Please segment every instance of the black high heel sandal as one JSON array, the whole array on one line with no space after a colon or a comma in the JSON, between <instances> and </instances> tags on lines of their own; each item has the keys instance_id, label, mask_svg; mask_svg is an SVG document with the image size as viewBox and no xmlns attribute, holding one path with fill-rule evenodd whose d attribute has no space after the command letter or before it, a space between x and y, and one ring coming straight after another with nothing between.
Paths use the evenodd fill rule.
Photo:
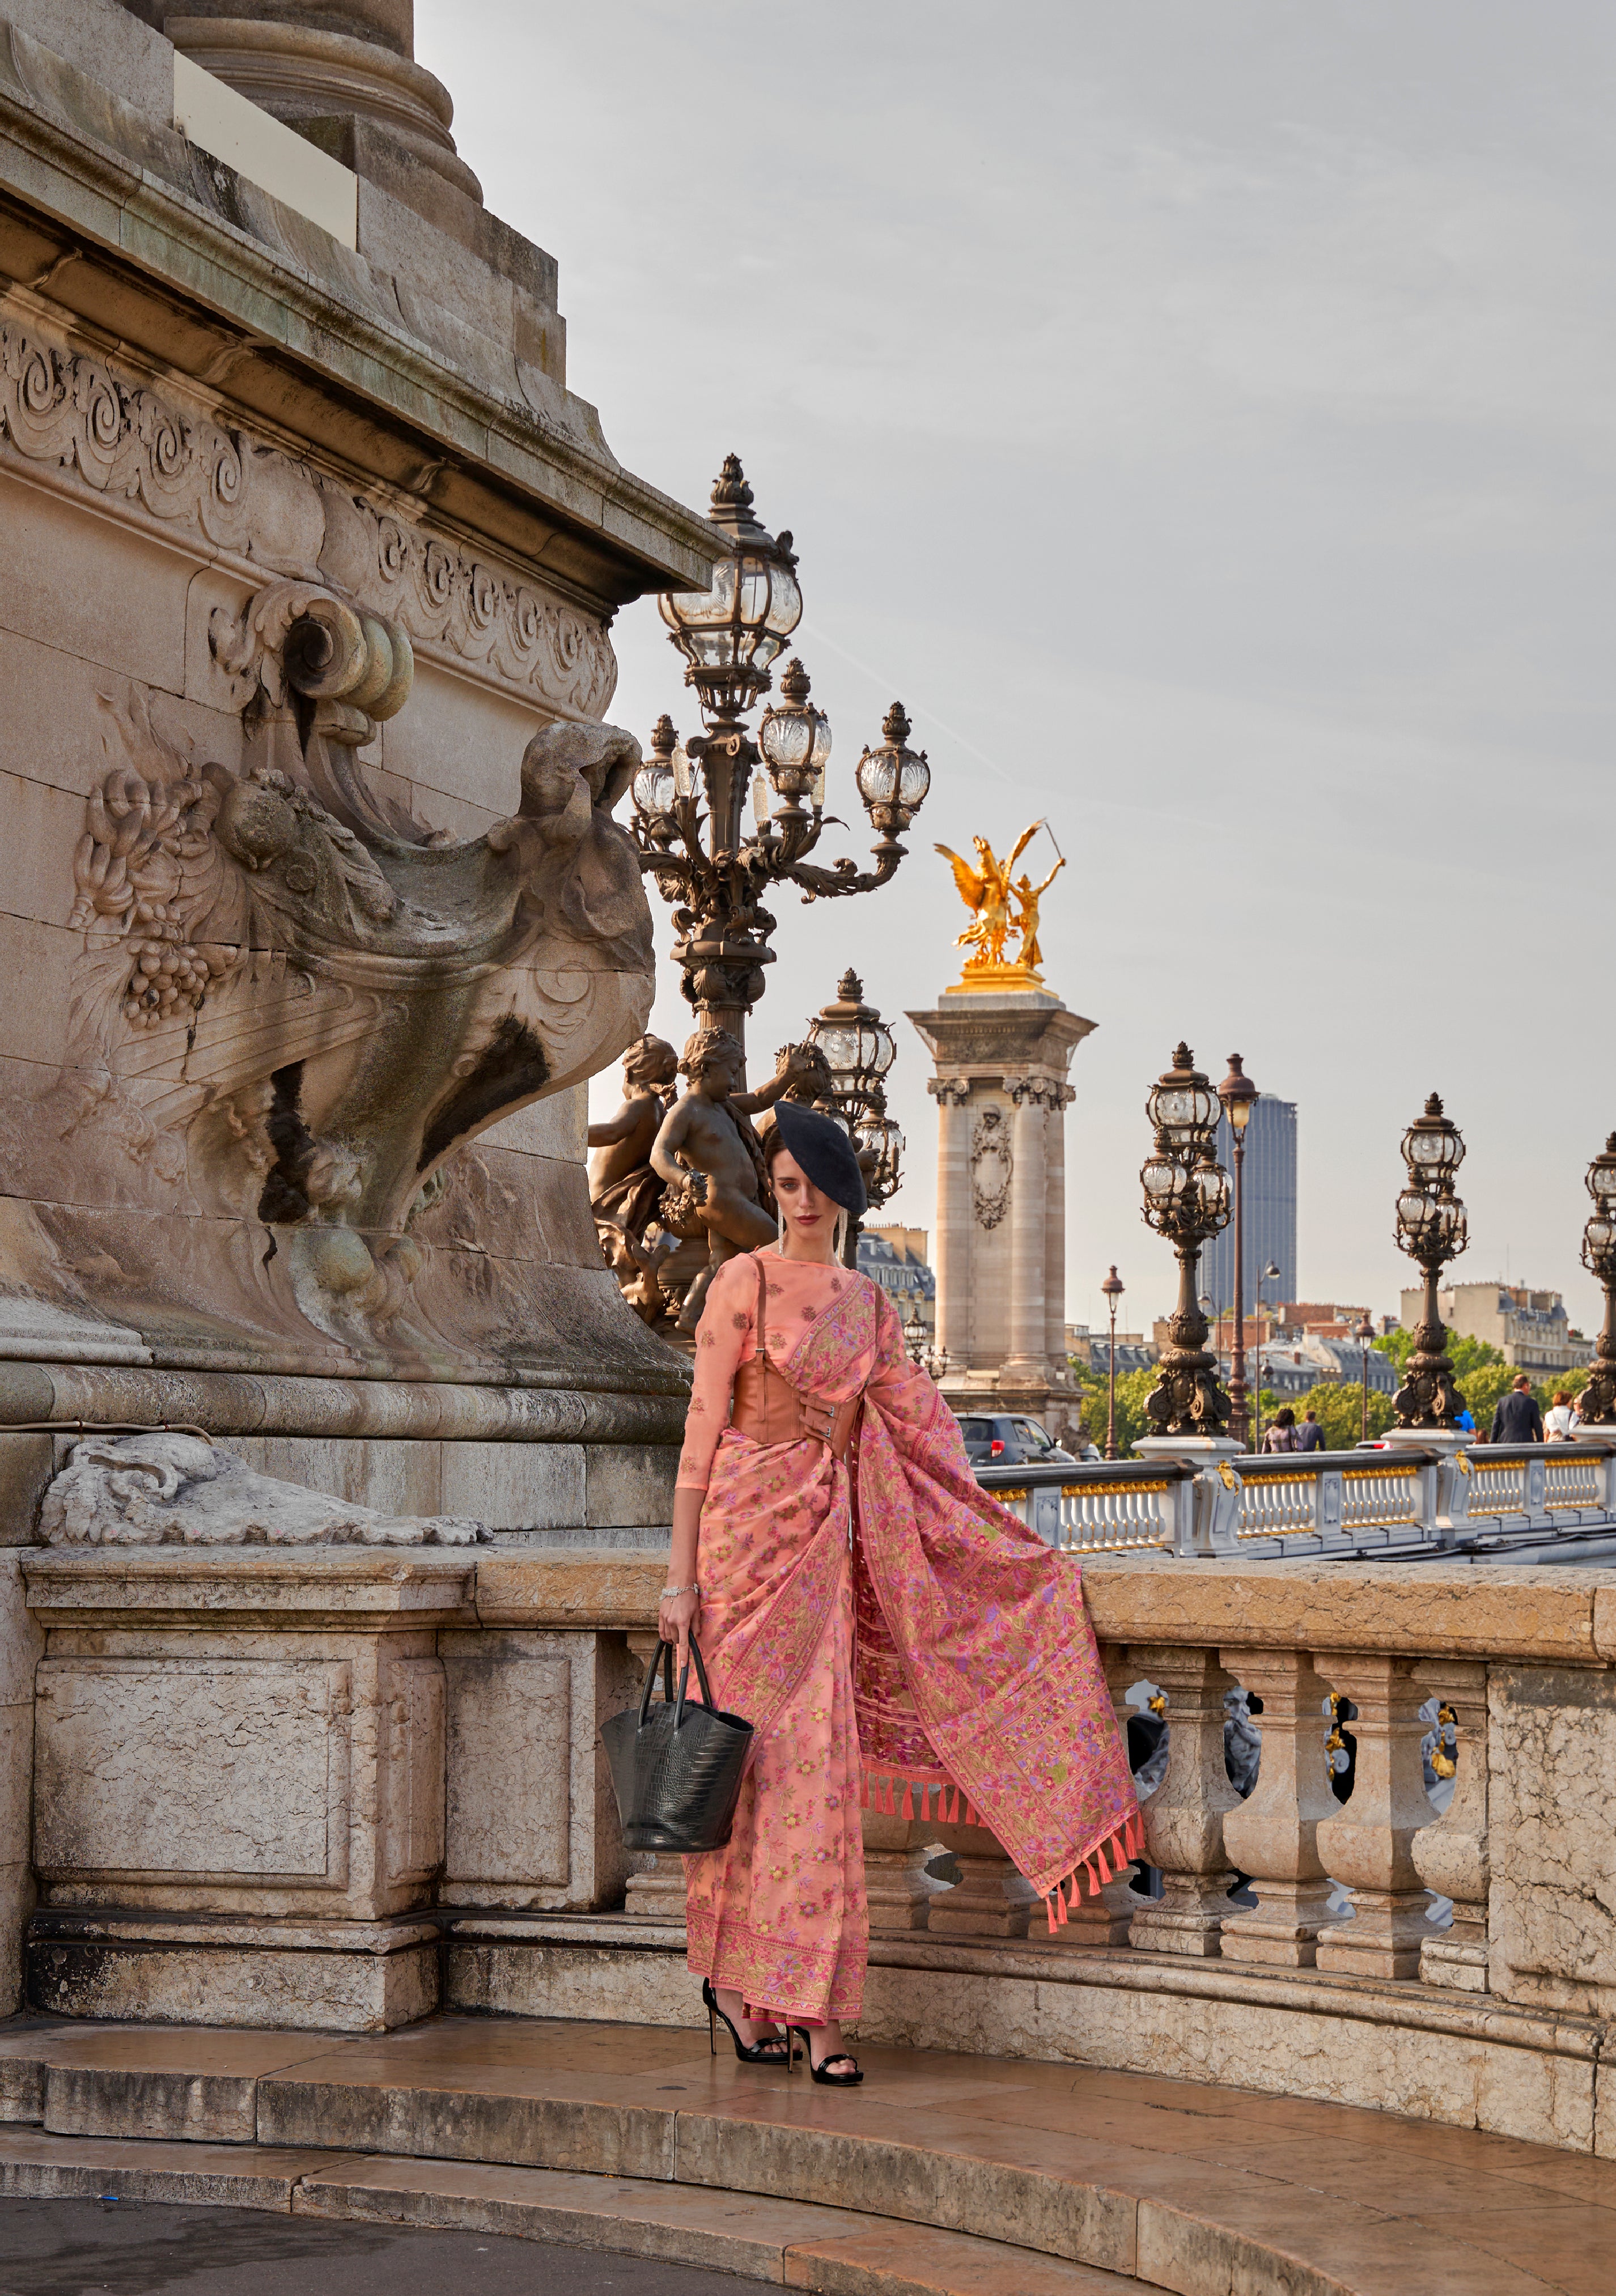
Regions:
<instances>
[{"instance_id":1,"label":"black high heel sandal","mask_svg":"<svg viewBox=\"0 0 1616 2296\"><path fill-rule=\"evenodd\" d=\"M807 2054L809 2072L815 2084L843 2087L850 2087L861 2084L864 2076L856 2058L844 2048L818 2063L813 2058L809 2028L787 2025L788 2038L794 2033L800 2033ZM831 2071L827 2067L844 2059L853 2066L852 2071Z\"/></svg>"},{"instance_id":2,"label":"black high heel sandal","mask_svg":"<svg viewBox=\"0 0 1616 2296\"><path fill-rule=\"evenodd\" d=\"M789 2073L792 2062L791 2028L751 2045L743 2042L732 2021L719 2005L710 1979L703 1978L701 2000L709 2013L710 2053L717 2056L716 2033L717 2021L721 2021L728 2030L738 2060L744 2063L782 2065ZM776 2046L782 2048L783 2054L777 2057L772 2053Z\"/></svg>"}]
</instances>

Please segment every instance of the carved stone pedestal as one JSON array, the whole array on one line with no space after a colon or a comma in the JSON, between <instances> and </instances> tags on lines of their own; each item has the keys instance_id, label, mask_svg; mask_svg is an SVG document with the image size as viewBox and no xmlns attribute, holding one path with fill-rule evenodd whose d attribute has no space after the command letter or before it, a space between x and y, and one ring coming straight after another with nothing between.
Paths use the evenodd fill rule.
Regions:
<instances>
[{"instance_id":1,"label":"carved stone pedestal","mask_svg":"<svg viewBox=\"0 0 1616 2296\"><path fill-rule=\"evenodd\" d=\"M1420 1662L1413 1671L1417 1686L1452 1710L1456 1718L1456 1775L1447 1812L1415 1834L1411 1848L1413 1862L1425 1887L1453 1900L1453 1924L1445 1931L1430 1928L1421 1943L1419 1975L1423 1982L1481 1994L1489 1990L1488 1897L1489 1881L1487 1667L1479 1662L1444 1659Z\"/></svg>"},{"instance_id":2,"label":"carved stone pedestal","mask_svg":"<svg viewBox=\"0 0 1616 2296\"><path fill-rule=\"evenodd\" d=\"M866 1896L871 1934L894 1934L926 1929L933 1896L950 1893L929 1879L925 1870L930 1846L939 1838L936 1824L890 1816L869 1808L862 1812Z\"/></svg>"},{"instance_id":3,"label":"carved stone pedestal","mask_svg":"<svg viewBox=\"0 0 1616 2296\"><path fill-rule=\"evenodd\" d=\"M1330 1874L1350 1891L1355 1918L1318 1933L1316 1964L1320 1972L1392 1979L1418 1976L1423 1946L1432 1934L1426 1915L1426 1890L1411 1851L1415 1835L1435 1820L1425 1788L1421 1747L1426 1726L1418 1710L1430 1693L1415 1677L1413 1660L1368 1655L1321 1659L1320 1669L1333 1689L1351 1700L1358 1711L1350 1726L1358 1742L1353 1792L1337 1815L1317 1827L1317 1853Z\"/></svg>"},{"instance_id":4,"label":"carved stone pedestal","mask_svg":"<svg viewBox=\"0 0 1616 2296\"><path fill-rule=\"evenodd\" d=\"M1030 1914L1039 1901L987 1828L960 1824L943 1824L929 1827L930 1838L952 1851L960 1867L961 1882L932 1899L928 1926L933 1934L965 1937L1021 1938L1029 1933Z\"/></svg>"},{"instance_id":5,"label":"carved stone pedestal","mask_svg":"<svg viewBox=\"0 0 1616 2296\"><path fill-rule=\"evenodd\" d=\"M1220 1931L1230 1910L1227 1893L1235 1879L1224 1844L1224 1819L1240 1800L1227 1777L1224 1758L1224 1693L1235 1685L1211 1649L1170 1645L1130 1647L1129 1662L1136 1675L1157 1682L1166 1693L1169 1763L1161 1784L1143 1804L1147 1859L1163 1873L1163 1895L1159 1900L1141 1901L1130 1922L1130 1941L1136 1949L1210 1958L1220 1953Z\"/></svg>"},{"instance_id":6,"label":"carved stone pedestal","mask_svg":"<svg viewBox=\"0 0 1616 2296\"><path fill-rule=\"evenodd\" d=\"M1294 1968L1313 1966L1319 1932L1330 1921L1330 1886L1316 1847L1317 1828L1339 1812L1325 1764L1323 1713L1325 1688L1306 1652L1224 1651L1223 1662L1235 1679L1262 1700L1260 1761L1257 1785L1249 1798L1224 1817L1225 1851L1251 1879L1259 1901L1255 1910L1230 1911L1222 1926L1222 1951L1227 1957Z\"/></svg>"}]
</instances>

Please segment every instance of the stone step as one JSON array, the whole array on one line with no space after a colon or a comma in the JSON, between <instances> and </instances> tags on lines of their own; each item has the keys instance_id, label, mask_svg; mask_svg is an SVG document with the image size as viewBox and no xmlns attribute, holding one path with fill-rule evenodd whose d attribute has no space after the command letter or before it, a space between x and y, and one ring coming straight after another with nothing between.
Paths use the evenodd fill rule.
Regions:
<instances>
[{"instance_id":1,"label":"stone step","mask_svg":"<svg viewBox=\"0 0 1616 2296\"><path fill-rule=\"evenodd\" d=\"M1065 2064L865 2046L865 2086L841 2094L708 2053L705 2037L671 2029L446 2016L375 2038L33 2021L0 2028L0 2112L62 2142L155 2142L176 2152L267 2151L292 2190L350 2176L357 2155L413 2162L405 2182L472 2169L580 2177L660 2191L664 2208L810 2206L856 2217L901 2246L937 2234L989 2243L1194 2296L1273 2289L1300 2296L1516 2296L1616 2287L1616 2163L1392 2115Z\"/></svg>"},{"instance_id":2,"label":"stone step","mask_svg":"<svg viewBox=\"0 0 1616 2296\"><path fill-rule=\"evenodd\" d=\"M17 2126L0 2131L0 2198L89 2197L216 2205L525 2238L733 2273L742 2279L839 2296L1144 2296L1139 2280L1039 2255L997 2242L906 2225L838 2209L652 2182L526 2168L200 2143L62 2137Z\"/></svg>"}]
</instances>

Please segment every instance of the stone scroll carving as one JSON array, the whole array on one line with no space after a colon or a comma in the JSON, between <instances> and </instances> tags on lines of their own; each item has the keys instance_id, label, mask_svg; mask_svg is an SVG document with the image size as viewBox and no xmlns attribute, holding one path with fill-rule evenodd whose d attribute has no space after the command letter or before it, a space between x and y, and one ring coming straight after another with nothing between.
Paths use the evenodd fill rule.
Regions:
<instances>
[{"instance_id":1,"label":"stone scroll carving","mask_svg":"<svg viewBox=\"0 0 1616 2296\"><path fill-rule=\"evenodd\" d=\"M0 322L0 451L69 472L97 494L190 530L275 573L321 580L340 594L366 600L410 641L437 645L560 713L597 718L616 690L617 663L605 631L566 603L521 580L513 571L379 510L352 490L87 354L54 341L32 324Z\"/></svg>"},{"instance_id":2,"label":"stone scroll carving","mask_svg":"<svg viewBox=\"0 0 1616 2296\"><path fill-rule=\"evenodd\" d=\"M1003 1110L990 1103L981 1110L972 1133L970 1164L973 1213L978 1225L989 1231L1001 1222L1008 1209L1013 1165L1013 1152Z\"/></svg>"},{"instance_id":3,"label":"stone scroll carving","mask_svg":"<svg viewBox=\"0 0 1616 2296\"><path fill-rule=\"evenodd\" d=\"M488 1536L476 1521L453 1517L393 1517L253 1471L231 1452L194 1435L160 1432L82 1440L44 1495L39 1525L46 1543L53 1546L264 1545L467 1546Z\"/></svg>"}]
</instances>

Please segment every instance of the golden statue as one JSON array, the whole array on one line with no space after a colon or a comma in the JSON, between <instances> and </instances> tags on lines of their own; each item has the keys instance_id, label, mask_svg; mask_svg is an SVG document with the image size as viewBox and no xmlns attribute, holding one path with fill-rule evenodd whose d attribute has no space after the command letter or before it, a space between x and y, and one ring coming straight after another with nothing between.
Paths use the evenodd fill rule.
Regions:
<instances>
[{"instance_id":1,"label":"golden statue","mask_svg":"<svg viewBox=\"0 0 1616 2296\"><path fill-rule=\"evenodd\" d=\"M1041 985L1041 952L1038 939L1040 899L1065 863L1057 848L1057 862L1042 882L1035 887L1027 873L1013 878L1016 863L1045 822L1040 819L1022 832L1006 862L1000 861L985 838L972 837L978 867L940 843L934 849L950 861L959 895L972 914L970 924L956 939L956 945L969 949L960 988L1001 988ZM1021 942L1014 959L1005 960L1005 942L1013 932Z\"/></svg>"}]
</instances>

